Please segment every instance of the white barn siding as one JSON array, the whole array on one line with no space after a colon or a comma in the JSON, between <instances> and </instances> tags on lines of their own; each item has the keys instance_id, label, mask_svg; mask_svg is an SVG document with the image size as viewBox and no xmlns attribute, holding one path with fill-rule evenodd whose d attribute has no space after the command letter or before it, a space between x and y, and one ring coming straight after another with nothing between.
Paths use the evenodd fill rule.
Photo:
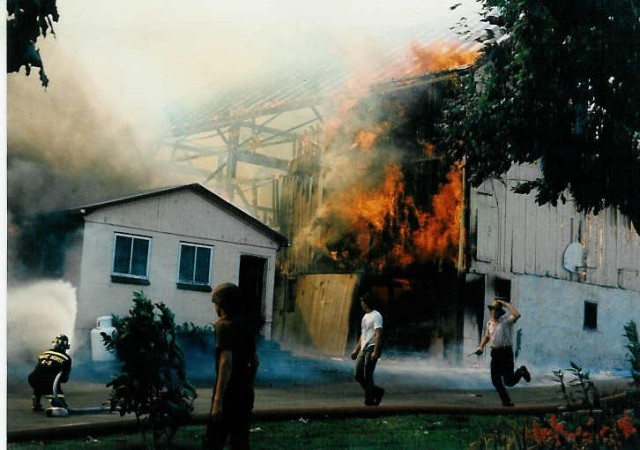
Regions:
<instances>
[{"instance_id":1,"label":"white barn siding","mask_svg":"<svg viewBox=\"0 0 640 450\"><path fill-rule=\"evenodd\" d=\"M476 254L470 269L479 273L501 273L534 275L640 291L640 238L627 219L616 210L609 208L596 215L578 213L571 201L555 206L549 205L537 206L534 194L524 195L512 193L512 189L518 181L532 175L532 168L516 168L509 171L507 184L491 179L470 193L471 216L471 227L476 237ZM586 275L582 277L563 268L563 256L568 245L573 242L581 242L586 256Z\"/></svg>"},{"instance_id":2,"label":"white barn siding","mask_svg":"<svg viewBox=\"0 0 640 450\"><path fill-rule=\"evenodd\" d=\"M102 208L87 215L85 221L78 295L79 306L76 322L76 335L81 341L88 338L98 316L116 314L122 316L127 314L132 305L132 292L141 290L154 302L165 302L175 314L177 324L192 322L200 326L215 322L216 317L210 299L212 293L177 289L179 247L181 242L212 246L212 268L210 285L214 287L221 282L238 282L241 255L259 256L267 260L263 306L266 321L265 334L269 338L272 311L276 254L279 244L264 234L198 195L189 191L178 191ZM149 265L149 286L111 282L115 233L123 233L151 238Z\"/></svg>"},{"instance_id":3,"label":"white barn siding","mask_svg":"<svg viewBox=\"0 0 640 450\"><path fill-rule=\"evenodd\" d=\"M569 199L565 204L537 206L534 193L527 195L516 194L511 190L519 181L532 179L538 175L538 169L533 166L513 167L505 176L506 182L491 179L469 193L470 221L469 228L472 250L469 272L486 277L485 303L491 301L494 295L493 281L498 278L511 280L511 301L524 313L520 323L523 330L523 357L539 364L550 362L567 365L566 359L575 356L576 361L605 367L624 363L623 326L630 319L640 323L640 236L633 228L629 220L611 207L596 215L579 213ZM570 272L562 265L568 244L579 242L584 250L583 265L579 273ZM598 331L583 330L584 301L598 303Z\"/></svg>"}]
</instances>

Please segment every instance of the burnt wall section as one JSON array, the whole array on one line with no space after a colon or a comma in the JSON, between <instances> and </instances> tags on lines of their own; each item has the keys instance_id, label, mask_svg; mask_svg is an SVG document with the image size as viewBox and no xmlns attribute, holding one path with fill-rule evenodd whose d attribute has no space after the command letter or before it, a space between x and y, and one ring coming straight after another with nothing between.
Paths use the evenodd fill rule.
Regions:
<instances>
[{"instance_id":1,"label":"burnt wall section","mask_svg":"<svg viewBox=\"0 0 640 450\"><path fill-rule=\"evenodd\" d=\"M284 325L281 348L291 351L303 351L313 350L328 355L343 356L347 350L350 327L350 318L360 278L359 274L310 274L298 276L289 287L289 295L293 295L295 299L285 299L285 303L292 300L293 309L283 311Z\"/></svg>"},{"instance_id":2,"label":"burnt wall section","mask_svg":"<svg viewBox=\"0 0 640 450\"><path fill-rule=\"evenodd\" d=\"M472 302L464 299L462 287L455 268L435 264L416 266L400 272L364 277L361 286L360 291L369 290L378 299L379 309L384 318L384 338L385 352L420 352L436 359L455 362L459 359L459 343L463 336L462 319L466 304ZM360 312L352 317L352 329L359 329Z\"/></svg>"}]
</instances>

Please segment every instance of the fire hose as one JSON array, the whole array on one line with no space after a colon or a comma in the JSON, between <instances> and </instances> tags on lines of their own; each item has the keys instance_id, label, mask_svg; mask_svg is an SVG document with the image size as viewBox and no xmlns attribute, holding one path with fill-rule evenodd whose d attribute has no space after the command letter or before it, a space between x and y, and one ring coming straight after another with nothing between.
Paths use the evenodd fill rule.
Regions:
<instances>
[{"instance_id":1,"label":"fire hose","mask_svg":"<svg viewBox=\"0 0 640 450\"><path fill-rule=\"evenodd\" d=\"M59 398L60 386L60 382L63 372L59 372L55 378L53 384L53 391L52 406L46 409L45 412L46 417L66 417L70 415L96 414L103 413L108 413L112 412L110 407L105 405L96 407L70 408L67 406L53 406L58 402L54 401Z\"/></svg>"}]
</instances>

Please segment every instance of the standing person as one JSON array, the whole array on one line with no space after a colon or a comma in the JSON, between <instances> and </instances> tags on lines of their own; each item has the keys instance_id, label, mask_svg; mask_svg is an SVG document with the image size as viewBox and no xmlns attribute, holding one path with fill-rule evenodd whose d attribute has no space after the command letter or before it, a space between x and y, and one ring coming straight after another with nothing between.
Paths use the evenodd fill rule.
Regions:
<instances>
[{"instance_id":1,"label":"standing person","mask_svg":"<svg viewBox=\"0 0 640 450\"><path fill-rule=\"evenodd\" d=\"M41 402L41 397L44 396L51 401L52 406L67 408L67 405L60 384L65 383L68 381L72 365L72 359L66 352L70 347L67 335L58 335L52 341L52 347L39 355L35 367L28 377L28 382L33 390L32 403L32 411L44 411ZM57 396L53 398L54 390L54 381L60 373L59 384L57 390Z\"/></svg>"},{"instance_id":2,"label":"standing person","mask_svg":"<svg viewBox=\"0 0 640 450\"><path fill-rule=\"evenodd\" d=\"M378 359L381 355L382 347L382 336L383 320L382 316L375 308L376 306L374 297L369 293L367 293L360 298L361 309L365 312L361 322L361 334L354 349L351 354L351 358L356 361L355 366L355 379L363 387L365 394L365 405L370 406L376 406L380 404L385 390L374 384L374 373Z\"/></svg>"},{"instance_id":3,"label":"standing person","mask_svg":"<svg viewBox=\"0 0 640 450\"><path fill-rule=\"evenodd\" d=\"M520 312L511 304L497 299L487 306L491 316L486 326L486 332L475 353L481 355L485 346L488 342L491 349L491 362L490 366L492 383L499 395L504 407L514 407L506 390L505 385L510 387L515 385L523 378L530 383L531 377L528 370L524 365L514 371L514 355L512 345L512 331L514 323L521 317ZM505 308L508 310L509 314L506 313Z\"/></svg>"},{"instance_id":4,"label":"standing person","mask_svg":"<svg viewBox=\"0 0 640 450\"><path fill-rule=\"evenodd\" d=\"M214 325L215 331L216 363L216 379L204 445L204 449L223 449L228 437L232 449L249 449L249 434L254 398L253 384L259 363L253 331L239 313L241 300L240 290L234 283L224 283L215 288L211 298L219 318Z\"/></svg>"}]
</instances>

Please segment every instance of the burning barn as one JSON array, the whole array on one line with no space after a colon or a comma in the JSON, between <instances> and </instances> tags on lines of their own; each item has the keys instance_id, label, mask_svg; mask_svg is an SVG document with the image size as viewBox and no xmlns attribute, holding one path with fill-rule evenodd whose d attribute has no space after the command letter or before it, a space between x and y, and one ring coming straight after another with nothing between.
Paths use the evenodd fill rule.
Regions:
<instances>
[{"instance_id":1,"label":"burning barn","mask_svg":"<svg viewBox=\"0 0 640 450\"><path fill-rule=\"evenodd\" d=\"M463 169L437 152L430 141L433 125L456 72L448 69L473 62L475 51L444 46L422 47L414 45L411 65L375 73L373 85L341 89L350 83L347 76L313 77L306 73L289 73L285 79L270 79L255 87L245 86L218 94L200 110L192 111L176 119L165 149L189 173L202 173L205 181L227 191L227 196L293 240L293 246L280 257L280 274L275 303L273 336L285 346L307 346L332 354L343 354L357 324L354 300L362 289L372 289L384 303L387 344L400 349L439 352L440 356L455 357L462 332L459 312L464 308L460 287Z\"/></svg>"},{"instance_id":2,"label":"burning barn","mask_svg":"<svg viewBox=\"0 0 640 450\"><path fill-rule=\"evenodd\" d=\"M465 183L464 165L450 160L432 144L433 127L456 76L474 61L475 53L465 48L415 47L411 69L394 67L369 78L336 77L333 68L325 68L325 76L315 77L299 72L219 94L202 107L177 117L164 149L184 170L226 190L227 196L291 239L292 246L279 254L279 271L275 290L272 336L285 347L309 347L333 355L344 355L358 327L357 295L364 290L372 291L382 303L387 347L401 351L417 351L454 363L477 346L485 319L485 305L495 297L514 302L522 312L516 351L532 365L565 364L568 357L601 367L613 367L624 362L624 348L618 341L625 320L640 316L640 238L627 220L609 209L596 217L579 214L570 202L560 207L537 206L533 195L515 195L510 188L518 181L534 177L537 167L514 167L500 180L490 180L475 189Z\"/></svg>"}]
</instances>

